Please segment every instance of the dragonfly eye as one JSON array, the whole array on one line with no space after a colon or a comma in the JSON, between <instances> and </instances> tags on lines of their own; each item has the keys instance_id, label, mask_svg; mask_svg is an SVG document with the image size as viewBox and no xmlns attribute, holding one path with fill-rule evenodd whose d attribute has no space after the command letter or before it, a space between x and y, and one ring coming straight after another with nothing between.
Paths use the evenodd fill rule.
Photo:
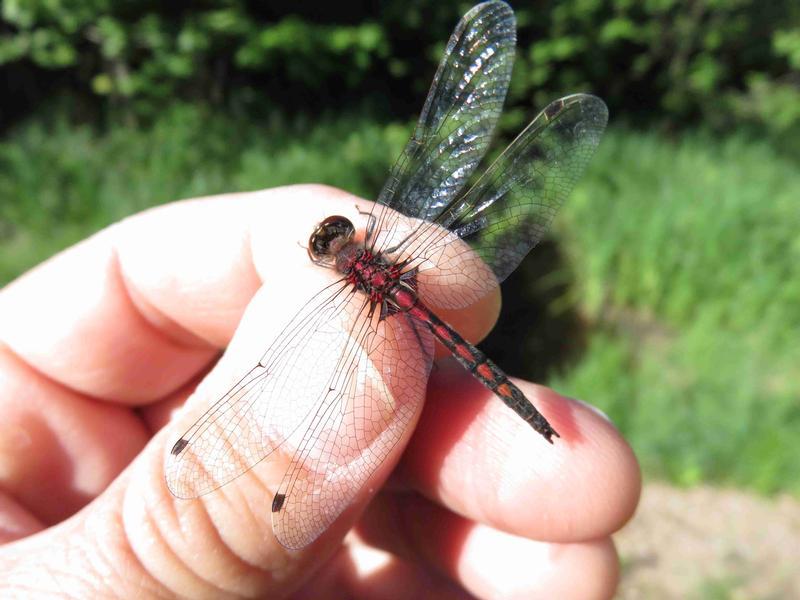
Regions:
<instances>
[{"instance_id":1,"label":"dragonfly eye","mask_svg":"<svg viewBox=\"0 0 800 600\"><path fill-rule=\"evenodd\" d=\"M355 227L349 220L341 216L331 216L321 222L309 238L308 251L314 260L323 260L327 258L334 258L345 246L351 242L355 232Z\"/></svg>"}]
</instances>

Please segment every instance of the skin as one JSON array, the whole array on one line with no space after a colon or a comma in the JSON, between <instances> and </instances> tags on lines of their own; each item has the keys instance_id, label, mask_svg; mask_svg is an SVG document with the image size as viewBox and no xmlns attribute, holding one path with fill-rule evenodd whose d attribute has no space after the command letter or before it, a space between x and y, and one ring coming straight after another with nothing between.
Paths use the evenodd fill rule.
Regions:
<instances>
[{"instance_id":1,"label":"skin","mask_svg":"<svg viewBox=\"0 0 800 600\"><path fill-rule=\"evenodd\" d=\"M128 218L43 263L0 291L0 543L0 596L150 597L447 598L604 598L612 596L620 574L611 535L632 516L639 497L641 476L634 454L610 422L590 406L527 382L514 380L563 436L552 447L450 359L437 360L419 419L342 516L316 542L299 551L287 551L273 539L269 507L286 463L276 462L277 475L260 467L198 500L176 500L164 486L163 456L187 426L261 356L268 342L304 300L336 275L309 262L304 246L315 224L328 215L341 214L365 226L355 207L368 208L370 203L322 185L293 187L178 202ZM466 309L440 313L469 340L477 341L490 330L500 306L497 293Z\"/></svg>"}]
</instances>

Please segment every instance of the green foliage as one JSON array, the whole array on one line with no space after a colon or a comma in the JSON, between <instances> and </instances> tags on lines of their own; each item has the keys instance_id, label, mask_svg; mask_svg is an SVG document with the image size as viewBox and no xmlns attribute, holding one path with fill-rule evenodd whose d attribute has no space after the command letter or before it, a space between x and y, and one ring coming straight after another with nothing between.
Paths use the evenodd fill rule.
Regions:
<instances>
[{"instance_id":1,"label":"green foliage","mask_svg":"<svg viewBox=\"0 0 800 600\"><path fill-rule=\"evenodd\" d=\"M161 203L185 197L306 182L325 182L368 196L374 196L407 134L405 126L380 126L368 120L351 118L321 119L313 126L302 116L287 120L276 113L257 126L249 119L234 119L201 107L177 105L162 113L148 130L119 126L100 136L89 126L71 126L61 116L50 121L34 120L0 143L0 218L0 284L63 247L124 216Z\"/></svg>"},{"instance_id":2,"label":"green foliage","mask_svg":"<svg viewBox=\"0 0 800 600\"><path fill-rule=\"evenodd\" d=\"M800 22L800 7L794 2L755 3L748 0L727 0L687 3L680 0L661 0L657 2L631 2L627 0L575 0L571 2L537 4L535 8L518 8L520 20L527 25L520 29L524 47L522 72L528 79L515 94L535 98L535 104L541 105L556 91L562 92L588 87L609 101L612 111L642 121L651 121L655 115L663 115L674 125L682 126L699 116L722 128L741 116L730 106L720 106L720 95L737 97L746 92L748 78L761 77L771 82L798 66L793 62L796 50L795 30L777 30L783 23ZM771 120L771 114L761 113L763 121Z\"/></svg>"},{"instance_id":3,"label":"green foliage","mask_svg":"<svg viewBox=\"0 0 800 600\"><path fill-rule=\"evenodd\" d=\"M369 7L341 3L332 8L314 3L250 3L243 0L210 0L190 6L139 0L112 2L105 0L7 0L3 3L0 40L0 68L15 69L14 76L36 76L39 68L67 74L63 84L95 96L95 105L122 107L130 114L152 117L171 97L218 102L224 99L247 99L254 104L278 103L291 109L350 104L352 96L381 91L381 103L415 107L427 86L448 34L469 3L437 3L432 0L393 0ZM585 90L604 96L614 115L642 122L664 119L678 127L701 119L722 130L741 119L791 139L800 131L797 108L800 61L800 4L792 0L759 3L748 0L724 0L632 2L628 0L552 0L538 3L516 3L520 43L510 104L526 110L564 93ZM511 112L505 123L520 126L523 111ZM41 98L20 97L15 101L29 104Z\"/></svg>"},{"instance_id":4,"label":"green foliage","mask_svg":"<svg viewBox=\"0 0 800 600\"><path fill-rule=\"evenodd\" d=\"M800 493L800 464L795 457L800 425L797 333L800 329L800 247L796 230L800 172L768 144L739 134L720 139L703 132L677 141L613 128L607 135L587 175L556 219L557 239L567 255L570 274L568 298L588 324L588 347L577 362L550 380L556 389L600 405L630 439L648 472L687 486L701 480L743 485L766 492L785 489ZM129 213L176 198L302 182L325 182L373 198L410 131L409 124L381 125L365 117L283 118L279 112L262 121L227 116L220 112L191 106L175 106L159 115L149 130L127 125L99 134L91 128L70 126L64 119L38 120L19 128L0 143L0 281L6 281L62 247ZM536 344L520 341L514 350Z\"/></svg>"},{"instance_id":5,"label":"green foliage","mask_svg":"<svg viewBox=\"0 0 800 600\"><path fill-rule=\"evenodd\" d=\"M190 9L138 0L122 3L86 0L67 3L47 0L24 2L10 0L3 5L3 20L12 31L0 38L0 65L26 60L43 69L70 69L87 90L125 105L136 113L152 116L166 99L181 95L201 100L217 100L223 94L248 83L248 74L267 74L279 84L289 82L303 88L292 99L293 105L309 91L324 89L325 83L334 80L355 85L362 82L373 61L386 59L388 48L382 27L368 21L352 25L314 23L292 15L275 15L265 18L249 10L247 2L236 0L212 0Z\"/></svg>"},{"instance_id":6,"label":"green foliage","mask_svg":"<svg viewBox=\"0 0 800 600\"><path fill-rule=\"evenodd\" d=\"M558 218L569 249L581 310L597 328L585 358L556 384L565 391L601 405L629 437L648 470L687 485L704 479L746 485L765 491L784 489L800 490L800 466L791 453L800 430L800 383L795 376L800 359L800 245L797 234L797 195L800 179L796 163L782 158L768 145L740 135L717 140L707 134L686 137L676 144L655 135L623 135L611 130L603 143L587 178Z\"/></svg>"},{"instance_id":7,"label":"green foliage","mask_svg":"<svg viewBox=\"0 0 800 600\"><path fill-rule=\"evenodd\" d=\"M382 31L376 23L365 23L355 27L313 25L295 17L290 16L247 40L236 53L236 64L242 68L256 70L275 70L286 64L292 79L310 88L316 87L319 80L335 72L352 84L357 84L374 58L384 59L389 51Z\"/></svg>"}]
</instances>

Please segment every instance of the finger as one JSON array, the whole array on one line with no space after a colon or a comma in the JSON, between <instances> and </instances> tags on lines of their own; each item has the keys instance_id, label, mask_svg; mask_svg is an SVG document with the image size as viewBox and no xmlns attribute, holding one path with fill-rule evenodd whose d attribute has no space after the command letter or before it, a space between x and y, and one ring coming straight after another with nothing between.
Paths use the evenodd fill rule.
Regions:
<instances>
[{"instance_id":1,"label":"finger","mask_svg":"<svg viewBox=\"0 0 800 600\"><path fill-rule=\"evenodd\" d=\"M415 494L383 494L371 504L359 528L359 534L366 542L411 561L416 561L442 573L479 598L611 598L616 587L619 575L618 559L612 541L608 538L565 544L540 542L508 534L463 518Z\"/></svg>"},{"instance_id":2,"label":"finger","mask_svg":"<svg viewBox=\"0 0 800 600\"><path fill-rule=\"evenodd\" d=\"M152 434L160 430L177 415L187 399L195 392L198 386L208 374L213 366L211 364L208 369L204 369L197 373L194 378L189 381L183 386L160 401L142 407L137 410L148 431Z\"/></svg>"},{"instance_id":3,"label":"finger","mask_svg":"<svg viewBox=\"0 0 800 600\"><path fill-rule=\"evenodd\" d=\"M94 401L42 376L0 344L0 484L3 490L14 497L16 502L46 525L57 523L80 509L104 489L146 444L149 434L139 418L123 407Z\"/></svg>"},{"instance_id":4,"label":"finger","mask_svg":"<svg viewBox=\"0 0 800 600\"><path fill-rule=\"evenodd\" d=\"M278 545L271 533L270 501L286 467L288 457L278 456L274 462L265 461L221 489L198 499L186 501L173 498L166 489L163 470L165 447L171 445L183 424L179 422L157 434L127 472L91 506L60 526L24 542L24 552L15 544L0 559L14 566L1 580L12 586L22 572L45 570L48 564L60 565L56 578L60 592L81 596L90 588L93 594L133 595L132 581L142 581L150 594L215 597L226 594L248 596L284 595L302 585L315 570L337 551L343 538L361 508L397 460L397 454L388 457L352 508L312 546L292 553ZM196 411L204 410L237 371L244 355L250 355L262 332L274 326L274 304L266 291L255 294L228 352L200 386L179 419L194 419ZM319 281L298 281L298 294L306 291L303 286L318 287ZM111 548L98 557L96 548ZM84 565L86 555L94 558ZM113 574L125 574L122 581ZM402 441L395 451L400 454Z\"/></svg>"},{"instance_id":5,"label":"finger","mask_svg":"<svg viewBox=\"0 0 800 600\"><path fill-rule=\"evenodd\" d=\"M78 596L87 595L85 585L100 585L99 589L122 596L133 594L127 575L145 582L152 593L196 597L229 594L255 596L285 593L300 586L337 548L357 513L394 464L404 442L398 444L395 455L389 456L349 511L314 546L292 553L278 545L271 533L270 502L286 468L288 456L277 456L275 461L263 463L222 488L199 499L186 501L171 497L164 483L165 446L171 446L184 425L180 420L157 435L125 474L96 502L62 526L26 541L27 553L9 555L8 561L25 570L45 569L48 563L62 565L65 573L61 586ZM253 298L228 352L200 386L179 419L190 421L221 395L241 369L243 357L252 355L263 335L272 336L270 329L283 326L275 314L275 304L265 288ZM298 280L295 293L301 295L319 288L321 282L309 277ZM73 561L92 555L90 571ZM99 573L126 574L126 581L100 577ZM96 548L112 548L98 558ZM17 571L2 579L13 582ZM80 579L69 576L70 572L82 572Z\"/></svg>"},{"instance_id":6,"label":"finger","mask_svg":"<svg viewBox=\"0 0 800 600\"><path fill-rule=\"evenodd\" d=\"M447 578L426 569L417 563L407 561L389 553L363 544L354 539L351 543L343 545L339 552L293 597L297 600L339 598L345 599L356 598L363 600L393 600L434 598L438 600L468 600L474 597Z\"/></svg>"},{"instance_id":7,"label":"finger","mask_svg":"<svg viewBox=\"0 0 800 600\"><path fill-rule=\"evenodd\" d=\"M580 402L565 398L546 388L518 381L523 392L545 415L561 436L549 444L489 391L456 365L449 361L433 372L429 386L426 407L400 466L400 472L413 488L455 512L468 518L514 534L541 540L568 542L598 538L616 531L632 516L639 497L641 481L638 464L630 448L610 422L597 411Z\"/></svg>"},{"instance_id":8,"label":"finger","mask_svg":"<svg viewBox=\"0 0 800 600\"><path fill-rule=\"evenodd\" d=\"M324 282L310 276L297 281L285 300L276 303L266 289L259 291L250 303L237 333L224 356L187 403L175 422L154 439L162 447L161 452L147 450L142 459L148 465L137 470L125 507L130 543L150 573L167 588L191 596L247 585L249 590L262 594L275 593L298 586L337 549L360 511L396 463L410 431L398 443L352 501L352 506L312 545L297 551L288 551L277 543L272 533L270 504L292 458L282 448L250 470L221 488L193 500L179 500L170 496L164 484L164 444L171 447L189 425L241 375L241 364L262 344L264 335L268 340L284 325L282 305L297 307L295 294L302 297L311 290L318 290ZM258 572L243 571L242 565L258 565ZM142 495L133 493L136 488L150 491ZM153 539L164 540L160 547L152 543ZM328 273L321 269L316 276L323 277Z\"/></svg>"},{"instance_id":9,"label":"finger","mask_svg":"<svg viewBox=\"0 0 800 600\"><path fill-rule=\"evenodd\" d=\"M39 534L0 548L0 597L34 596L51 597L259 597L284 596L301 585L338 546L332 543L314 553L303 553L296 560L277 547L270 533L269 507L270 491L264 491L267 484L244 475L243 481L212 494L208 501L180 501L170 496L164 483L163 470L164 444L171 440L168 429L159 433L132 464L95 502L66 521Z\"/></svg>"},{"instance_id":10,"label":"finger","mask_svg":"<svg viewBox=\"0 0 800 600\"><path fill-rule=\"evenodd\" d=\"M0 339L37 372L81 395L130 403L143 403L154 400L176 389L215 354L216 350L169 335L146 320L134 304L120 268L116 246L119 228L111 227L52 258L4 288L0 294Z\"/></svg>"},{"instance_id":11,"label":"finger","mask_svg":"<svg viewBox=\"0 0 800 600\"><path fill-rule=\"evenodd\" d=\"M261 283L253 254L254 240L268 233L271 247L264 251L277 262L305 252L295 246L313 227L314 204L307 204L304 211L286 208L296 203L336 204L333 191L323 194L300 190L223 196L169 204L131 217L51 259L7 287L0 296L0 332L10 347L37 369L65 385L89 395L142 404L163 397L184 384L227 343L249 299ZM299 212L309 217L303 235L295 235ZM277 225L270 218L277 208L281 216ZM274 231L265 231L264 223L272 223Z\"/></svg>"},{"instance_id":12,"label":"finger","mask_svg":"<svg viewBox=\"0 0 800 600\"><path fill-rule=\"evenodd\" d=\"M33 515L8 494L4 492L0 492L0 545L31 535L44 529L44 524Z\"/></svg>"}]
</instances>

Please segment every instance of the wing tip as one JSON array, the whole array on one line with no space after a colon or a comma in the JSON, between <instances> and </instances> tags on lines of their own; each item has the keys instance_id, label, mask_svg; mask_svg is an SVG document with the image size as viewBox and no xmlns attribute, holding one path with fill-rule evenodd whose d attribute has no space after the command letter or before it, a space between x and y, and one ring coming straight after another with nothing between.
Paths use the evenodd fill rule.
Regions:
<instances>
[{"instance_id":1,"label":"wing tip","mask_svg":"<svg viewBox=\"0 0 800 600\"><path fill-rule=\"evenodd\" d=\"M495 21L495 25L503 24L515 34L506 41L513 41L512 47L516 44L516 18L512 7L505 0L488 0L475 5L462 16L453 33L466 31L467 25L477 18L487 16Z\"/></svg>"}]
</instances>

